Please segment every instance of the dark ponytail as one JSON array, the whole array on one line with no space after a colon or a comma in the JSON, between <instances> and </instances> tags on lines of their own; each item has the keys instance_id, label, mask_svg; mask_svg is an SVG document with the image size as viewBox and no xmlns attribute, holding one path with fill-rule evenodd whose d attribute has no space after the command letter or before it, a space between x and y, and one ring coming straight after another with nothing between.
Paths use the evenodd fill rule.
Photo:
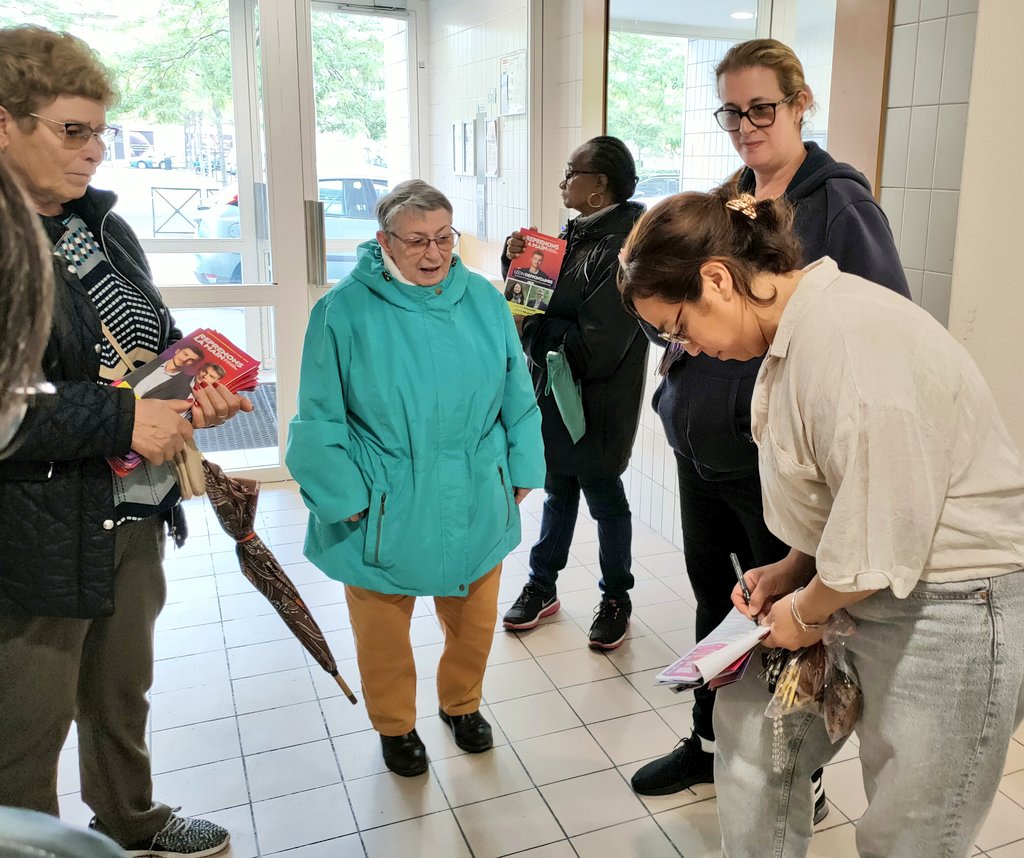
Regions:
<instances>
[{"instance_id":1,"label":"dark ponytail","mask_svg":"<svg viewBox=\"0 0 1024 858\"><path fill-rule=\"evenodd\" d=\"M735 185L725 185L709 193L689 192L667 198L653 208L638 221L626 242L620 257L618 283L624 302L632 310L634 298L658 297L671 303L699 301L702 291L700 268L709 260L719 261L730 271L736 290L747 300L761 306L771 304L774 298L758 298L751 289L754 278L761 273L783 274L798 268L802 257L799 241L792 232L793 211L784 200L756 200L748 195L735 196Z\"/></svg>"}]
</instances>

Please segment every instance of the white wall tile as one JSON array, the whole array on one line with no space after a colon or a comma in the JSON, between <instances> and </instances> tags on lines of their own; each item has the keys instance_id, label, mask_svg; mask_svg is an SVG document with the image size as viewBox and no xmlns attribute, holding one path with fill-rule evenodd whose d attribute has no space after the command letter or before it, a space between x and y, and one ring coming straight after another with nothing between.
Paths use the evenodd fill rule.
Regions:
<instances>
[{"instance_id":1,"label":"white wall tile","mask_svg":"<svg viewBox=\"0 0 1024 858\"><path fill-rule=\"evenodd\" d=\"M883 151L882 174L882 186L887 187L905 187L906 183L910 135L911 109L906 107L888 109L886 119L886 130Z\"/></svg>"},{"instance_id":2,"label":"white wall tile","mask_svg":"<svg viewBox=\"0 0 1024 858\"><path fill-rule=\"evenodd\" d=\"M936 131L938 119L938 105L931 105L912 108L906 182L908 188L931 188L934 169L936 141Z\"/></svg>"},{"instance_id":3,"label":"white wall tile","mask_svg":"<svg viewBox=\"0 0 1024 858\"><path fill-rule=\"evenodd\" d=\"M911 298L916 304L920 305L922 300L923 286L923 278L924 274L923 270L904 268L904 272L907 279L911 294Z\"/></svg>"},{"instance_id":4,"label":"white wall tile","mask_svg":"<svg viewBox=\"0 0 1024 858\"><path fill-rule=\"evenodd\" d=\"M927 190L906 190L903 222L901 234L900 257L904 267L921 269L925 268L925 254L927 239L929 208L931 192Z\"/></svg>"},{"instance_id":5,"label":"white wall tile","mask_svg":"<svg viewBox=\"0 0 1024 858\"><path fill-rule=\"evenodd\" d=\"M892 228L894 243L899 247L901 238L905 192L904 188L883 187L880 196L880 204Z\"/></svg>"},{"instance_id":6,"label":"white wall tile","mask_svg":"<svg viewBox=\"0 0 1024 858\"><path fill-rule=\"evenodd\" d=\"M943 56L945 41L946 19L939 19L920 23L918 27L918 40L915 67L913 104L917 105L938 103L942 76Z\"/></svg>"},{"instance_id":7,"label":"white wall tile","mask_svg":"<svg viewBox=\"0 0 1024 858\"><path fill-rule=\"evenodd\" d=\"M951 292L951 275L926 271L924 275L923 293L921 306L935 317L944 326L948 326L948 314Z\"/></svg>"},{"instance_id":8,"label":"white wall tile","mask_svg":"<svg viewBox=\"0 0 1024 858\"><path fill-rule=\"evenodd\" d=\"M896 0L893 19L893 25L899 25L917 22L919 13L920 0Z\"/></svg>"},{"instance_id":9,"label":"white wall tile","mask_svg":"<svg viewBox=\"0 0 1024 858\"><path fill-rule=\"evenodd\" d=\"M951 274L955 243L959 192L936 190L932 194L928 224L927 250L924 266L927 272Z\"/></svg>"},{"instance_id":10,"label":"white wall tile","mask_svg":"<svg viewBox=\"0 0 1024 858\"><path fill-rule=\"evenodd\" d=\"M966 123L968 108L967 104L942 104L939 109L935 157L935 166L933 187L939 189L959 190L963 163Z\"/></svg>"},{"instance_id":11,"label":"white wall tile","mask_svg":"<svg viewBox=\"0 0 1024 858\"><path fill-rule=\"evenodd\" d=\"M920 0L919 20L922 21L933 19L942 18L947 15L948 0Z\"/></svg>"},{"instance_id":12,"label":"white wall tile","mask_svg":"<svg viewBox=\"0 0 1024 858\"><path fill-rule=\"evenodd\" d=\"M889 108L908 106L913 103L914 84L918 31L917 23L893 27L889 79L889 99L888 104Z\"/></svg>"},{"instance_id":13,"label":"white wall tile","mask_svg":"<svg viewBox=\"0 0 1024 858\"><path fill-rule=\"evenodd\" d=\"M975 38L977 14L967 14L948 19L946 32L941 91L941 103L968 102Z\"/></svg>"},{"instance_id":14,"label":"white wall tile","mask_svg":"<svg viewBox=\"0 0 1024 858\"><path fill-rule=\"evenodd\" d=\"M949 0L949 8L948 12L950 16L966 13L978 11L978 0Z\"/></svg>"}]
</instances>

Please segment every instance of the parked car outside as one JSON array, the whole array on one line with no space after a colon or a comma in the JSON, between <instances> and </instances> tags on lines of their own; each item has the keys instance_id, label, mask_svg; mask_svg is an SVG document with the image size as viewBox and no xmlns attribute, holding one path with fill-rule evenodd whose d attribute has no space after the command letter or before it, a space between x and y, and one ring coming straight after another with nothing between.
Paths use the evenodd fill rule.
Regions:
<instances>
[{"instance_id":1,"label":"parked car outside","mask_svg":"<svg viewBox=\"0 0 1024 858\"><path fill-rule=\"evenodd\" d=\"M665 174L663 175L653 175L640 180L637 185L631 200L642 203L649 209L666 197L680 192L680 178L678 174Z\"/></svg>"},{"instance_id":2,"label":"parked car outside","mask_svg":"<svg viewBox=\"0 0 1024 858\"><path fill-rule=\"evenodd\" d=\"M387 181L383 178L326 177L318 180L319 198L324 204L325 237L329 241L335 239L365 239L373 236L376 230L375 208L378 198L388 191ZM197 235L201 238L241 238L238 205L237 186L231 185L222 192L209 209L202 213L197 222ZM242 279L240 254L227 252L196 254L195 275L199 283L208 284L240 283ZM355 252L332 252L329 248L327 256L327 276L330 281L336 281L347 275L355 266L356 260Z\"/></svg>"}]
</instances>

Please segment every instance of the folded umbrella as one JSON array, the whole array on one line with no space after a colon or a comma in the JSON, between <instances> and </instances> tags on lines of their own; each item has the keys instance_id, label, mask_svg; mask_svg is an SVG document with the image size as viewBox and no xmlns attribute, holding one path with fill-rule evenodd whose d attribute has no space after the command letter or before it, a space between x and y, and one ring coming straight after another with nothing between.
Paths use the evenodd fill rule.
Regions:
<instances>
[{"instance_id":1,"label":"folded umbrella","mask_svg":"<svg viewBox=\"0 0 1024 858\"><path fill-rule=\"evenodd\" d=\"M351 703L356 705L357 699L338 671L336 661L327 644L324 636L295 587L267 546L253 530L260 484L254 480L230 477L216 464L204 459L202 465L205 473L206 493L224 530L234 539L242 573L269 601L301 644L335 680Z\"/></svg>"}]
</instances>

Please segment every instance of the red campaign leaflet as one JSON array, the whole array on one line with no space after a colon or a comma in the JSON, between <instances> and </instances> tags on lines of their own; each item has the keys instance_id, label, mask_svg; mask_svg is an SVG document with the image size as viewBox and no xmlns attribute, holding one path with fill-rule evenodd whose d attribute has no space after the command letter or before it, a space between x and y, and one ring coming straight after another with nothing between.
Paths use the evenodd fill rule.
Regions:
<instances>
[{"instance_id":1,"label":"red campaign leaflet","mask_svg":"<svg viewBox=\"0 0 1024 858\"><path fill-rule=\"evenodd\" d=\"M113 383L114 386L132 389L138 399L147 398L194 401L194 389L201 383L219 383L233 393L255 390L259 369L259 362L234 344L224 335L212 329L198 329L175 343L154 359ZM141 456L133 451L123 456L107 458L112 468L120 476L125 476L142 461Z\"/></svg>"},{"instance_id":2,"label":"red campaign leaflet","mask_svg":"<svg viewBox=\"0 0 1024 858\"><path fill-rule=\"evenodd\" d=\"M714 687L734 681L743 675L750 652L771 631L768 627L756 625L734 608L720 625L688 652L658 675L654 681L658 684L686 687L697 687L709 682Z\"/></svg>"},{"instance_id":3,"label":"red campaign leaflet","mask_svg":"<svg viewBox=\"0 0 1024 858\"><path fill-rule=\"evenodd\" d=\"M520 230L525 243L524 250L511 261L506 281L505 296L513 315L528 316L546 312L557 283L566 250L565 240L524 228Z\"/></svg>"}]
</instances>

